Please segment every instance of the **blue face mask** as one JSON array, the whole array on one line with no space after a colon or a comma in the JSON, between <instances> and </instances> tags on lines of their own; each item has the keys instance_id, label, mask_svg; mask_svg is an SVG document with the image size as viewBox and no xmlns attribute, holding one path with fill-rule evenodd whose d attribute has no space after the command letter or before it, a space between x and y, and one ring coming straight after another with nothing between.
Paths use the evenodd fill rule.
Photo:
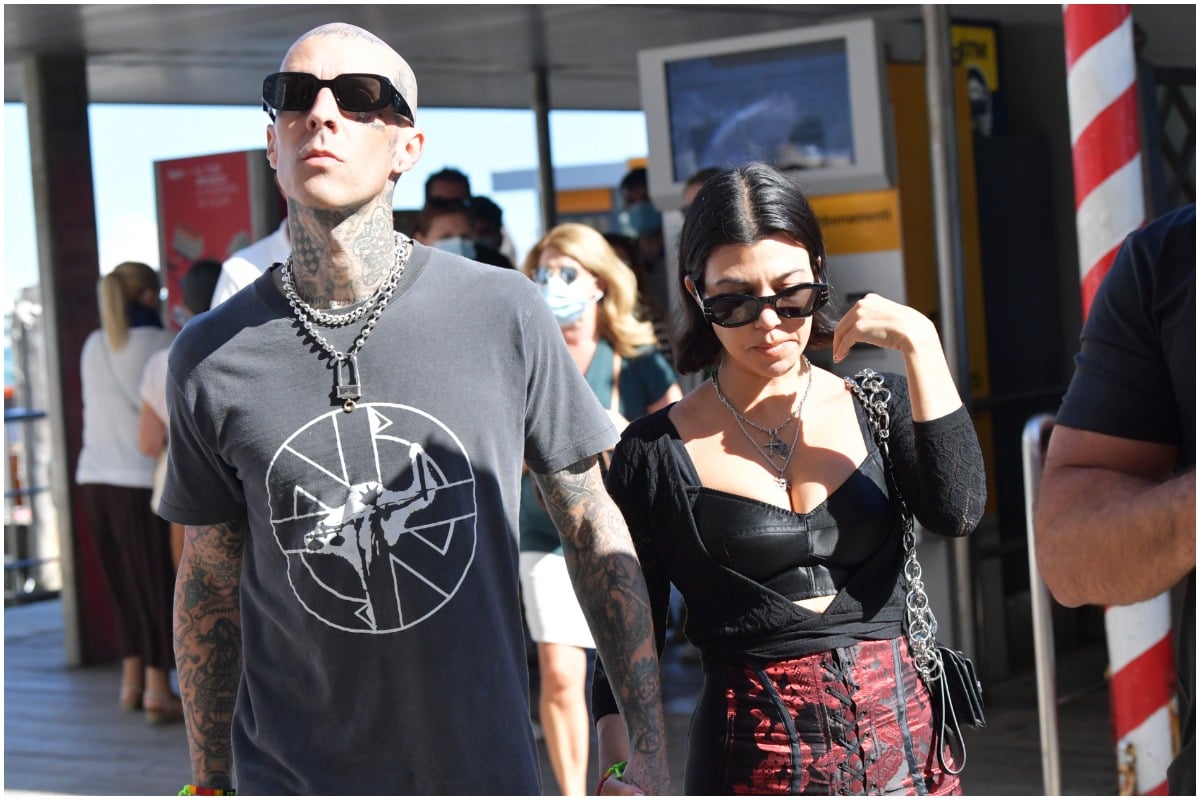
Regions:
<instances>
[{"instance_id":1,"label":"blue face mask","mask_svg":"<svg viewBox=\"0 0 1200 800\"><path fill-rule=\"evenodd\" d=\"M589 301L581 297L578 291L556 274L538 285L543 298L546 302L562 328L569 327L579 321L585 310L595 301Z\"/></svg>"},{"instance_id":2,"label":"blue face mask","mask_svg":"<svg viewBox=\"0 0 1200 800\"><path fill-rule=\"evenodd\" d=\"M641 202L629 207L618 215L618 223L622 233L628 236L635 237L657 233L662 230L662 223L661 214L649 202Z\"/></svg>"},{"instance_id":3,"label":"blue face mask","mask_svg":"<svg viewBox=\"0 0 1200 800\"><path fill-rule=\"evenodd\" d=\"M476 259L476 250L474 241L463 237L450 237L439 240L434 243L434 247L470 259Z\"/></svg>"}]
</instances>

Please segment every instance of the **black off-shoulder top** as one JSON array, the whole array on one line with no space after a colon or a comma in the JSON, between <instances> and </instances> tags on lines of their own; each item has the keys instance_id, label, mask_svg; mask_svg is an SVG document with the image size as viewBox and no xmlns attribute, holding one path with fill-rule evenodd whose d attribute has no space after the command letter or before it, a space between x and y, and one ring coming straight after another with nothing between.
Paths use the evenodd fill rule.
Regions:
<instances>
[{"instance_id":1,"label":"black off-shoulder top","mask_svg":"<svg viewBox=\"0 0 1200 800\"><path fill-rule=\"evenodd\" d=\"M704 669L792 658L859 642L900 637L904 591L902 576L903 549L897 502L863 408L854 403L869 454L857 470L818 507L806 514L704 487L665 408L635 421L624 431L608 473L608 488L628 523L647 583L659 652L664 648L670 584L676 584L688 608L685 634L700 649ZM987 497L982 452L966 407L933 421L913 423L906 378L890 373L883 376L889 390L890 446L895 482L923 531L946 537L966 536L979 523ZM592 693L595 717L617 711L602 663L597 662ZM831 595L835 597L823 614L801 607L794 600Z\"/></svg>"}]
</instances>

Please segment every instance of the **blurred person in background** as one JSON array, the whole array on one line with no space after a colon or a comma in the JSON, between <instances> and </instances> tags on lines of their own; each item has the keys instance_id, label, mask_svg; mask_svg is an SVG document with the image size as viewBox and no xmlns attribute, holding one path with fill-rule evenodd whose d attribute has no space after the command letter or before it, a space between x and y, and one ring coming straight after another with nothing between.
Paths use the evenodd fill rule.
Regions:
<instances>
[{"instance_id":1,"label":"blurred person in background","mask_svg":"<svg viewBox=\"0 0 1200 800\"><path fill-rule=\"evenodd\" d=\"M660 351L670 356L671 348L667 326L662 323L671 312L670 291L668 285L667 266L661 213L654 207L649 197L646 170L643 166L630 170L622 179L619 188L623 206L617 217L618 232L634 240L637 248L637 259L644 281L645 290L653 302L650 313L657 313L660 324L655 330Z\"/></svg>"},{"instance_id":2,"label":"blurred person in background","mask_svg":"<svg viewBox=\"0 0 1200 800\"><path fill-rule=\"evenodd\" d=\"M164 347L150 357L143 371L139 394L141 401L139 433L139 447L144 454L156 459L151 507L156 513L166 472L168 425L166 381L169 347ZM222 274L222 262L212 259L203 259L194 263L181 280L182 305L188 319L210 309L214 289ZM177 523L170 523L170 538L172 565L178 567L183 539L183 526Z\"/></svg>"},{"instance_id":3,"label":"blurred person in background","mask_svg":"<svg viewBox=\"0 0 1200 800\"><path fill-rule=\"evenodd\" d=\"M469 177L462 171L452 167L446 167L427 176L424 188L425 193L424 198L426 203L433 199L439 198L459 200L468 204L472 196Z\"/></svg>"},{"instance_id":4,"label":"blurred person in background","mask_svg":"<svg viewBox=\"0 0 1200 800\"><path fill-rule=\"evenodd\" d=\"M447 198L433 198L428 200L416 219L411 232L414 239L422 244L433 247L493 266L513 268L513 264L498 251L485 244L476 241L470 207L460 200Z\"/></svg>"},{"instance_id":5,"label":"blurred person in background","mask_svg":"<svg viewBox=\"0 0 1200 800\"><path fill-rule=\"evenodd\" d=\"M269 267L276 263L281 263L287 258L291 250L287 218L285 214L277 229L268 235L233 253L223 263L221 273L212 294L209 306L216 306L256 279Z\"/></svg>"},{"instance_id":6,"label":"blurred person in background","mask_svg":"<svg viewBox=\"0 0 1200 800\"><path fill-rule=\"evenodd\" d=\"M98 296L101 328L91 333L82 348L81 363L83 414L83 442L75 477L112 604L122 661L120 707L127 711L144 711L148 723L177 722L183 717L179 698L172 691L169 675L174 663L171 635L171 614L174 573L171 562L168 524L150 509L155 461L138 447L141 402L138 393L145 365L153 354L170 345L173 335L161 324L160 277L154 269L141 262L123 262L98 281Z\"/></svg>"},{"instance_id":7,"label":"blurred person in background","mask_svg":"<svg viewBox=\"0 0 1200 800\"><path fill-rule=\"evenodd\" d=\"M438 198L459 200L473 210L475 198L472 194L469 176L460 170L452 167L446 167L428 176L425 185L425 203ZM499 241L486 240L484 244L502 254L508 261L510 266L515 266L517 260L514 247L507 231L499 222ZM492 206L498 212L500 208L487 198L480 198ZM485 214L489 213L490 209L485 209Z\"/></svg>"}]
</instances>

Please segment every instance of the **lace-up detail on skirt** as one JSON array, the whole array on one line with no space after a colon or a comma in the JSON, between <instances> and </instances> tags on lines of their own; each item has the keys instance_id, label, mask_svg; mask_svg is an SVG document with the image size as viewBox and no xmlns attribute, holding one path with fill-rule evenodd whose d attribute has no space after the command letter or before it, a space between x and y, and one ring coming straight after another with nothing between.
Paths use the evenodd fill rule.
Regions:
<instances>
[{"instance_id":1,"label":"lace-up detail on skirt","mask_svg":"<svg viewBox=\"0 0 1200 800\"><path fill-rule=\"evenodd\" d=\"M706 674L704 690L693 721L684 791L689 794L961 794L957 777L943 773L931 748L931 715L927 694L914 669L903 639L867 642L770 664L721 669Z\"/></svg>"}]
</instances>

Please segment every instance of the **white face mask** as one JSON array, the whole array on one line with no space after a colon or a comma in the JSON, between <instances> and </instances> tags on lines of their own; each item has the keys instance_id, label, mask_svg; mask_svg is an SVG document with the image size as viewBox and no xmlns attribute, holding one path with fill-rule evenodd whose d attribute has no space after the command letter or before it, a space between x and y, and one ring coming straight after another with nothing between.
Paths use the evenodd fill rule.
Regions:
<instances>
[{"instance_id":1,"label":"white face mask","mask_svg":"<svg viewBox=\"0 0 1200 800\"><path fill-rule=\"evenodd\" d=\"M553 275L539 285L540 292L562 328L566 328L578 322L587 308L597 302L602 295L597 289L590 297L583 297L577 288L563 280L559 275Z\"/></svg>"},{"instance_id":2,"label":"white face mask","mask_svg":"<svg viewBox=\"0 0 1200 800\"><path fill-rule=\"evenodd\" d=\"M471 259L475 259L476 255L476 250L474 241L465 237L457 236L440 239L433 244L435 248Z\"/></svg>"}]
</instances>

